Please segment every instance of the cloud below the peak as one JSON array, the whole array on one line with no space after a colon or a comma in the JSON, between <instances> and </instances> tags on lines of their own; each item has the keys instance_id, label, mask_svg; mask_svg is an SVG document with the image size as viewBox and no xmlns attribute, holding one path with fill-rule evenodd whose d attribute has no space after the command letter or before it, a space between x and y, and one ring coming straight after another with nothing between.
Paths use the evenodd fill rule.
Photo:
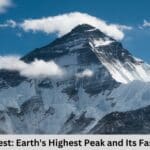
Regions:
<instances>
[{"instance_id":1,"label":"cloud below the peak","mask_svg":"<svg viewBox=\"0 0 150 150\"><path fill-rule=\"evenodd\" d=\"M70 13L68 13L60 15L55 16L45 17L38 19L26 19L21 23L19 25L24 31L43 32L47 34L56 33L59 35L57 36L61 36L69 32L75 27L78 25L83 24L88 24L93 26L99 29L107 35L117 40L120 40L124 38L124 30L131 30L132 28L132 27L124 25L114 24L107 23L107 22L99 18L97 18L86 13L74 12Z\"/></svg>"},{"instance_id":2,"label":"cloud below the peak","mask_svg":"<svg viewBox=\"0 0 150 150\"><path fill-rule=\"evenodd\" d=\"M64 70L62 69L53 61L46 62L42 60L36 60L29 64L24 62L25 61L20 60L18 56L0 56L0 69L4 69L13 71L17 71L23 76L31 78L36 78L53 77L60 77L64 75Z\"/></svg>"},{"instance_id":3,"label":"cloud below the peak","mask_svg":"<svg viewBox=\"0 0 150 150\"><path fill-rule=\"evenodd\" d=\"M76 74L77 77L80 78L88 77L92 77L94 73L93 72L93 71L89 69L85 69L84 71Z\"/></svg>"},{"instance_id":4,"label":"cloud below the peak","mask_svg":"<svg viewBox=\"0 0 150 150\"><path fill-rule=\"evenodd\" d=\"M29 63L27 63L21 60L19 56L15 56L12 55L8 56L0 56L0 70L4 69L5 70L14 71L18 71L20 74L21 75L28 78L61 78L67 76L65 68L61 67L58 65L53 61L49 61L47 62L43 60L39 60L35 59L33 62ZM74 75L78 78L91 77L95 74L94 73L93 71L89 69L86 69L79 73L77 73ZM70 74L69 72L68 74Z\"/></svg>"}]
</instances>

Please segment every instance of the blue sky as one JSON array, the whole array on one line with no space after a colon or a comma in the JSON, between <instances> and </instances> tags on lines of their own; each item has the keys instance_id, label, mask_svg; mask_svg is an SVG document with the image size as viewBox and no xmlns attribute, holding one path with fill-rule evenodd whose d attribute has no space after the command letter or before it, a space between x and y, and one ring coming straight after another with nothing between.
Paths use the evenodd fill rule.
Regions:
<instances>
[{"instance_id":1,"label":"blue sky","mask_svg":"<svg viewBox=\"0 0 150 150\"><path fill-rule=\"evenodd\" d=\"M124 47L128 49L132 53L136 56L141 58L150 63L150 41L149 43L150 35L150 26L148 22L150 22L150 10L149 8L150 4L150 0L139 0L135 1L127 0L123 1L119 0L42 0L44 1L38 0L12 0L11 6L6 7L4 12L0 12L0 25L6 24L7 20L13 20L18 23L30 18L35 19L39 19L43 17L56 16L61 14L73 12L77 12L86 13L90 15L101 19L105 21L109 24L109 23L125 25L132 27L132 30L125 30L124 33L125 37L120 41L123 43ZM0 27L0 55L16 54L23 55L34 49L45 45L49 43L56 38L56 34L47 34L43 32L38 32L34 33L31 31L27 32L20 28L4 27ZM144 20L147 20L147 25L142 27Z\"/></svg>"}]
</instances>

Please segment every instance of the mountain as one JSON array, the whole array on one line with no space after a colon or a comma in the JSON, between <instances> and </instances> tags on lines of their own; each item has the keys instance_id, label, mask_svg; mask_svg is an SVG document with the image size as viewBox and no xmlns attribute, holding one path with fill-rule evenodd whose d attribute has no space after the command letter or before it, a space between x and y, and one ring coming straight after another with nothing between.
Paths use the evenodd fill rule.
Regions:
<instances>
[{"instance_id":1,"label":"mountain","mask_svg":"<svg viewBox=\"0 0 150 150\"><path fill-rule=\"evenodd\" d=\"M132 55L129 51L123 48L121 43L107 36L99 30L91 26L84 24L86 25L79 25L68 34L61 38L56 40L52 43L46 46L39 49L37 49L33 51L21 59L27 62L31 62L32 61L36 58L41 59L47 61L56 59L56 63L57 62L59 58L60 60L67 55L71 55L75 54L79 55L73 57L77 57L79 63L83 64L96 62L100 63L107 68L108 72L111 73L112 77L119 82L127 83L130 81L137 80L150 81L150 76L149 78L150 70L150 66L141 60L134 57ZM68 62L68 64L61 63L58 64L62 66L72 63L73 62ZM71 57L68 58L71 59Z\"/></svg>"},{"instance_id":2,"label":"mountain","mask_svg":"<svg viewBox=\"0 0 150 150\"><path fill-rule=\"evenodd\" d=\"M103 118L93 127L89 133L92 134L142 134L146 134L150 133L150 106L147 106L147 107L140 109L132 111L124 112L114 112L110 114L107 115Z\"/></svg>"},{"instance_id":3,"label":"mountain","mask_svg":"<svg viewBox=\"0 0 150 150\"><path fill-rule=\"evenodd\" d=\"M121 126L132 123L130 129L134 128L134 118L137 118L139 122L141 121L146 122L139 115L135 115L138 110L146 117L148 111L144 111L150 103L150 82L150 66L141 60L134 57L128 50L124 49L121 43L106 35L99 30L87 24L83 24L76 27L70 32L62 37L57 39L53 42L44 47L35 49L20 59L26 63L30 63L37 59L48 61L52 60L67 72L67 75L61 78L41 78L35 79L22 76L16 71L0 70L0 133L38 133L59 134L63 133L67 134L76 133L123 133L130 133L129 129L117 128L116 122L121 122ZM125 115L129 112L135 116L129 119ZM150 132L144 128L143 129L138 132ZM88 69L93 75L86 75ZM118 117L116 117L117 112L119 113ZM108 123L111 119L112 124ZM111 132L113 128L115 132Z\"/></svg>"}]
</instances>

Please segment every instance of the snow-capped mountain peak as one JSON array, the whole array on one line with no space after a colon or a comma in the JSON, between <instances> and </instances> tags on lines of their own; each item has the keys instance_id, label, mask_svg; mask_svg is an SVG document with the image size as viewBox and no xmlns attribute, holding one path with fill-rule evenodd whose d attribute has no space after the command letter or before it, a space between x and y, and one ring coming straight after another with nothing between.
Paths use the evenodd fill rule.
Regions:
<instances>
[{"instance_id":1,"label":"snow-capped mountain peak","mask_svg":"<svg viewBox=\"0 0 150 150\"><path fill-rule=\"evenodd\" d=\"M55 40L55 41L48 45L39 49L37 49L22 58L25 61L30 62L34 60L35 58L40 59L47 60L45 61L56 59L56 61L61 57L65 57L68 55L78 54L78 59L86 59L85 56L86 58L85 52L91 56L91 60L89 57L88 59L88 63L99 60L97 61L103 65L104 65L107 70L117 82L126 83L128 83L134 80L150 81L149 65L148 65L144 63L140 60L135 58L128 50L124 49L121 43L106 35L99 30L94 27L90 26L92 25L83 24L76 27L69 33L64 36L60 38ZM65 63L61 64L58 62L61 66ZM92 55L90 51L94 52L93 53Z\"/></svg>"}]
</instances>

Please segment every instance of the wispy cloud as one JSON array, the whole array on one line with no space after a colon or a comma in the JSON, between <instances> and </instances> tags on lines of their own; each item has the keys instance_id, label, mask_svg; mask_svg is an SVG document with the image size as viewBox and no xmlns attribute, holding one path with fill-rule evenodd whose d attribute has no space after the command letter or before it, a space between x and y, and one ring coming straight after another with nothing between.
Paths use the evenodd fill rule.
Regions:
<instances>
[{"instance_id":1,"label":"wispy cloud","mask_svg":"<svg viewBox=\"0 0 150 150\"><path fill-rule=\"evenodd\" d=\"M12 1L10 0L0 0L0 13L4 13L8 10L6 9L12 6Z\"/></svg>"},{"instance_id":2,"label":"wispy cloud","mask_svg":"<svg viewBox=\"0 0 150 150\"><path fill-rule=\"evenodd\" d=\"M36 78L51 77L60 77L64 75L64 70L62 69L53 61L46 62L42 60L36 60L33 62L29 64L24 62L20 60L18 56L0 56L0 69L13 70L19 71L21 75L25 76L26 77Z\"/></svg>"},{"instance_id":3,"label":"wispy cloud","mask_svg":"<svg viewBox=\"0 0 150 150\"><path fill-rule=\"evenodd\" d=\"M99 29L106 34L118 40L120 40L124 38L124 30L130 30L131 28L131 27L124 25L114 24L110 24L103 20L90 15L85 13L75 12L71 12L73 13L69 13L56 16L52 16L38 19L27 19L23 21L24 22L20 24L21 28L26 31L31 31L35 32L39 31L44 32L48 34L54 33L58 33L59 36L61 36L67 33L73 29L76 26L80 24L89 24Z\"/></svg>"},{"instance_id":4,"label":"wispy cloud","mask_svg":"<svg viewBox=\"0 0 150 150\"><path fill-rule=\"evenodd\" d=\"M142 29L149 28L150 26L150 22L146 20L144 20L142 25L139 25L138 28L142 30Z\"/></svg>"},{"instance_id":5,"label":"wispy cloud","mask_svg":"<svg viewBox=\"0 0 150 150\"><path fill-rule=\"evenodd\" d=\"M133 28L133 27L125 25L118 25L120 24L117 25L118 27L121 31L126 30L132 30Z\"/></svg>"},{"instance_id":6,"label":"wispy cloud","mask_svg":"<svg viewBox=\"0 0 150 150\"><path fill-rule=\"evenodd\" d=\"M146 20L144 20L143 25L143 27L150 27L150 22L149 22Z\"/></svg>"},{"instance_id":7,"label":"wispy cloud","mask_svg":"<svg viewBox=\"0 0 150 150\"><path fill-rule=\"evenodd\" d=\"M1 24L0 23L0 28L5 28L9 27L14 28L18 25L17 24L14 20L9 19L11 20L7 20L5 23Z\"/></svg>"}]
</instances>

